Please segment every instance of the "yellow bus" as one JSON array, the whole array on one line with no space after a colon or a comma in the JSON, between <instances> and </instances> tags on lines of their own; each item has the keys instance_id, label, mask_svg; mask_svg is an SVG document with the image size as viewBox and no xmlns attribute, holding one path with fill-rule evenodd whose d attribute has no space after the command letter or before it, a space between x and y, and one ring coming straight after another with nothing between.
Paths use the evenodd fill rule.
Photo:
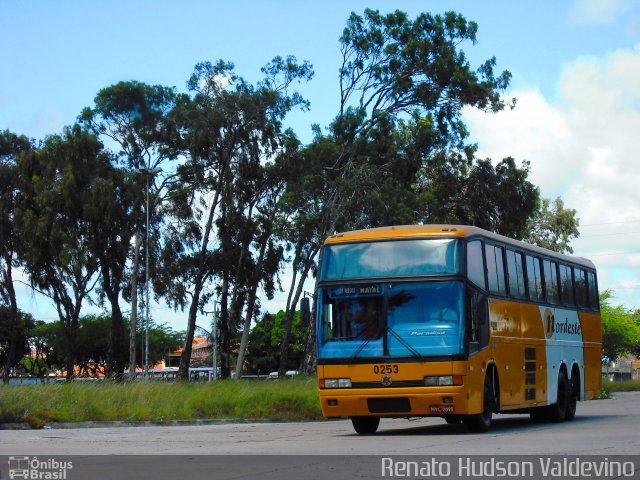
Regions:
<instances>
[{"instance_id":1,"label":"yellow bus","mask_svg":"<svg viewBox=\"0 0 640 480\"><path fill-rule=\"evenodd\" d=\"M323 248L317 287L317 373L321 407L325 418L350 417L356 433L375 434L381 418L442 417L449 423L464 422L471 432L489 431L494 413L529 413L533 421L561 421L574 419L578 400L594 399L599 393L601 381L601 325L595 264L585 259L560 254L470 226L444 225L423 225L376 228L337 234L328 238Z\"/></svg>"}]
</instances>

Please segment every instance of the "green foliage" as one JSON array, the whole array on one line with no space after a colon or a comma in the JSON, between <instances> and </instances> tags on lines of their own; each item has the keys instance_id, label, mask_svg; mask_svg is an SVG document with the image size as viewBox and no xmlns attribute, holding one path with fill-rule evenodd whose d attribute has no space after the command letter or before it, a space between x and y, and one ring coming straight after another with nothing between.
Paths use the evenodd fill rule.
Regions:
<instances>
[{"instance_id":1,"label":"green foliage","mask_svg":"<svg viewBox=\"0 0 640 480\"><path fill-rule=\"evenodd\" d=\"M603 379L600 389L600 390L596 399L602 400L611 398L609 384L606 383L606 380Z\"/></svg>"},{"instance_id":2,"label":"green foliage","mask_svg":"<svg viewBox=\"0 0 640 480\"><path fill-rule=\"evenodd\" d=\"M613 296L612 290L607 290L600 294L600 305L602 321L603 339L602 337L603 351L603 357L611 361L628 354L639 347L640 342L640 316L637 312L633 312L621 305L613 306L610 301Z\"/></svg>"},{"instance_id":3,"label":"green foliage","mask_svg":"<svg viewBox=\"0 0 640 480\"><path fill-rule=\"evenodd\" d=\"M80 376L93 376L106 374L110 352L110 333L112 326L112 317L108 315L87 315L79 318L78 325L75 336L76 348L72 364L77 367ZM66 368L67 355L64 330L59 321L46 323L39 321L30 331L29 342L33 348L34 358L29 357L22 360L22 370L33 375L42 376L52 371ZM151 324L149 330L149 356L150 362L155 363L165 360L168 354L178 349L181 345L183 334L179 332L174 332L169 326ZM139 328L136 338L136 342L139 346L142 342L143 330ZM128 338L122 337L120 348L125 351L128 344ZM128 328L128 323L125 319L121 319L123 330Z\"/></svg>"},{"instance_id":4,"label":"green foliage","mask_svg":"<svg viewBox=\"0 0 640 480\"><path fill-rule=\"evenodd\" d=\"M529 218L529 232L525 240L535 245L562 253L573 253L573 250L569 244L572 239L579 237L579 220L575 217L576 213L576 209L565 209L563 200L559 197L552 202L548 199L543 199L538 209L533 216Z\"/></svg>"},{"instance_id":5,"label":"green foliage","mask_svg":"<svg viewBox=\"0 0 640 480\"><path fill-rule=\"evenodd\" d=\"M6 375L2 376L8 378L10 370L17 366L21 359L30 352L29 344L28 340L31 332L34 327L34 321L31 315L22 311L18 311L17 319L15 319L11 309L0 304L0 366Z\"/></svg>"},{"instance_id":6,"label":"green foliage","mask_svg":"<svg viewBox=\"0 0 640 480\"><path fill-rule=\"evenodd\" d=\"M252 373L265 374L278 370L280 359L280 349L285 330L283 323L285 312L281 310L275 315L267 313L254 325L249 336L247 362ZM304 327L301 322L300 312L296 311L291 330L291 338L289 346L287 368L289 370L297 370L301 362L305 347L308 327Z\"/></svg>"}]
</instances>

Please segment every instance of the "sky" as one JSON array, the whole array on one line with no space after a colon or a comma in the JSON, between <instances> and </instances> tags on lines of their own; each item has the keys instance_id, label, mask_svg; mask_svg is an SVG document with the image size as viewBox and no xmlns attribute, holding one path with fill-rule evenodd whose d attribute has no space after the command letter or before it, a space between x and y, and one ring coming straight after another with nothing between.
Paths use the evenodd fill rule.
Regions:
<instances>
[{"instance_id":1,"label":"sky","mask_svg":"<svg viewBox=\"0 0 640 480\"><path fill-rule=\"evenodd\" d=\"M530 179L547 199L562 198L566 207L576 209L580 224L580 238L573 242L574 254L592 259L598 269L600 290L613 289L615 302L632 309L640 308L640 172L637 157L640 129L640 0L558 0L518 1L508 0L338 1L267 0L223 2L214 1L118 0L85 2L64 0L0 0L0 128L37 139L60 132L74 122L83 107L91 106L98 90L125 79L176 87L177 91L186 91L185 83L197 62L222 59L234 62L237 73L253 83L260 79L260 68L276 55L293 55L314 65L314 79L298 89L311 103L310 111L293 113L287 120L303 142L311 141L311 124L328 125L337 112L339 96L337 77L340 58L338 39L351 12L362 13L366 7L380 10L382 14L398 8L413 17L422 12L439 13L453 10L478 23L477 44L462 46L473 67L495 56L498 70L509 70L513 76L506 97L517 97L517 108L492 115L468 109L463 112L473 140L479 147L478 157L499 161L506 156L531 163ZM20 308L43 320L57 319L52 303L20 286ZM168 322L178 331L186 328L186 315L156 304L152 309L154 320ZM285 292L262 305L272 312L284 307ZM283 271L283 286L289 276Z\"/></svg>"}]
</instances>

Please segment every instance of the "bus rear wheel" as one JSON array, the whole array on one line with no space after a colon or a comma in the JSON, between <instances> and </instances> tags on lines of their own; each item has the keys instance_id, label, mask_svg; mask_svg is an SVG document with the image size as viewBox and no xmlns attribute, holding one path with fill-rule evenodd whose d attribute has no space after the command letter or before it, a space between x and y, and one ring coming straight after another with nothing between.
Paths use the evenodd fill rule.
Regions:
<instances>
[{"instance_id":1,"label":"bus rear wheel","mask_svg":"<svg viewBox=\"0 0 640 480\"><path fill-rule=\"evenodd\" d=\"M352 424L354 429L358 434L365 435L369 435L373 434L377 431L380 421L380 417L359 416L357 417L351 417Z\"/></svg>"},{"instance_id":2,"label":"bus rear wheel","mask_svg":"<svg viewBox=\"0 0 640 480\"><path fill-rule=\"evenodd\" d=\"M558 382L557 401L555 404L548 406L548 420L555 423L561 422L565 420L567 416L567 412L570 407L569 403L571 394L570 386L565 374L564 370L561 370L558 376ZM574 414L575 416L575 409Z\"/></svg>"},{"instance_id":3,"label":"bus rear wheel","mask_svg":"<svg viewBox=\"0 0 640 480\"><path fill-rule=\"evenodd\" d=\"M569 394L567 402L567 408L565 414L565 420L570 421L574 419L576 414L577 407L577 403L580 393L580 382L579 375L574 371L572 374L572 378L568 381L569 385Z\"/></svg>"},{"instance_id":4,"label":"bus rear wheel","mask_svg":"<svg viewBox=\"0 0 640 480\"><path fill-rule=\"evenodd\" d=\"M494 408L494 392L493 383L488 373L484 382L483 409L482 413L465 416L463 420L469 431L475 433L482 433L486 432L491 428L492 420L492 416Z\"/></svg>"}]
</instances>

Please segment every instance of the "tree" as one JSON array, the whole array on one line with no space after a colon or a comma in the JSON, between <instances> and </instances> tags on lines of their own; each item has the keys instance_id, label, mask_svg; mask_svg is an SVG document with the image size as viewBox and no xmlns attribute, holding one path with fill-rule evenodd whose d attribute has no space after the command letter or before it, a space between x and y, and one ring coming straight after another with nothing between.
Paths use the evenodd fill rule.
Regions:
<instances>
[{"instance_id":1,"label":"tree","mask_svg":"<svg viewBox=\"0 0 640 480\"><path fill-rule=\"evenodd\" d=\"M19 162L21 183L20 196L15 216L18 227L19 253L33 286L54 301L64 334L67 378L73 377L73 362L76 355L78 321L83 303L95 287L98 279L99 261L90 249L91 233L86 211L90 197L88 193L94 180L94 172L101 170L101 165L109 161L102 149L102 144L92 135L76 126L65 128L63 134L48 136L40 150Z\"/></svg>"},{"instance_id":2,"label":"tree","mask_svg":"<svg viewBox=\"0 0 640 480\"><path fill-rule=\"evenodd\" d=\"M153 86L134 81L116 83L99 91L95 99L95 107L82 110L79 120L97 135L104 136L116 143L122 149L118 153L120 159L131 173L138 173L140 181L135 205L139 211L144 203L143 191L147 190L152 201L145 207L154 213L149 215L154 224L159 221L158 210L162 203L162 193L165 186L171 181L171 176L165 176L162 182L157 183L155 175L149 179L150 172L158 170L166 163L174 159L178 151L176 127L169 114L175 107L178 97L173 89L157 85ZM133 370L136 364L136 344L135 339L137 324L138 296L138 284L140 273L140 257L145 228L142 215L134 227L135 241L131 247L132 266L130 294L132 309L129 337L129 368ZM114 287L123 273L114 270L111 264L112 274L111 283ZM124 268L124 262L117 263ZM146 249L143 255L148 256Z\"/></svg>"},{"instance_id":3,"label":"tree","mask_svg":"<svg viewBox=\"0 0 640 480\"><path fill-rule=\"evenodd\" d=\"M640 319L630 310L621 305L613 306L610 301L613 296L612 290L607 290L600 294L600 307L602 322L602 340L603 358L614 361L621 356L626 355L633 351L637 351L640 343Z\"/></svg>"},{"instance_id":4,"label":"tree","mask_svg":"<svg viewBox=\"0 0 640 480\"><path fill-rule=\"evenodd\" d=\"M24 356L19 367L27 374L41 378L50 372L64 368L64 348L60 326L59 322L46 323L38 319L30 331L28 340L31 350L30 354Z\"/></svg>"},{"instance_id":5,"label":"tree","mask_svg":"<svg viewBox=\"0 0 640 480\"><path fill-rule=\"evenodd\" d=\"M128 360L127 346L123 341L125 337L125 324L119 302L121 292L125 284L125 274L131 246L131 241L141 217L140 206L137 200L140 185L139 179L124 169L114 167L111 163L102 162L99 169L94 171L95 177L88 192L88 200L85 211L89 232L89 249L98 258L100 273L100 297L106 298L109 303L111 314L111 324L105 338L109 339L106 359L106 372L110 377L121 378Z\"/></svg>"},{"instance_id":6,"label":"tree","mask_svg":"<svg viewBox=\"0 0 640 480\"><path fill-rule=\"evenodd\" d=\"M489 59L474 71L459 46L465 43L475 44L477 25L452 12L441 15L420 14L413 20L400 10L385 16L368 8L362 16L352 13L340 39L342 61L339 72L340 102L337 115L324 138L316 128L316 137L309 151L318 161L312 163L301 191L293 223L304 226L304 235L292 239L294 280L291 286L285 319L279 374L284 376L292 313L299 300L308 273L316 269L316 257L325 238L339 230L374 226L383 220L387 225L426 217L429 212L416 212L399 206L398 191L405 189L405 197L418 182L420 170L429 170L431 158L439 154L445 159L455 159L463 165L471 163L474 148L464 143L468 134L461 117L462 107L469 106L492 112L502 110L507 103L500 97L510 81L509 71L494 75L495 59ZM368 200L377 205L400 207L395 209L388 208L382 216L374 209L359 209L352 215L354 205L367 205ZM312 153L322 150L329 154L323 158Z\"/></svg>"},{"instance_id":7,"label":"tree","mask_svg":"<svg viewBox=\"0 0 640 480\"><path fill-rule=\"evenodd\" d=\"M15 213L18 203L20 183L17 164L18 158L33 155L33 146L31 141L23 136L18 136L8 131L2 131L0 135L0 308L3 308L3 331L5 336L3 340L3 355L4 361L0 363L3 373L3 382L8 383L10 369L14 366L16 357L23 348L24 323L21 312L19 312L13 278L13 269L19 262L17 255Z\"/></svg>"},{"instance_id":8,"label":"tree","mask_svg":"<svg viewBox=\"0 0 640 480\"><path fill-rule=\"evenodd\" d=\"M277 57L262 70L266 78L253 87L234 73L232 64L223 62L198 64L188 84L194 98L177 106L174 117L181 128L187 161L178 169L179 181L170 193L172 218L162 255L164 273L157 276L159 292L166 295L175 306L189 306L187 333L180 365L180 377L187 378L197 312L202 310L215 290L205 288L215 275L220 302L220 335L221 367L223 378L230 374L231 339L241 323L241 316L246 307L245 323L253 317L256 291L261 283L270 291L279 265L279 248L272 240L271 235L275 222L278 199L284 189L284 170L279 165L295 153L299 145L292 132L282 130L282 120L290 109L307 104L296 93L288 94L287 89L293 82L310 78L312 72L308 63L298 64L294 57Z\"/></svg>"},{"instance_id":9,"label":"tree","mask_svg":"<svg viewBox=\"0 0 640 480\"><path fill-rule=\"evenodd\" d=\"M529 231L528 236L521 237L530 243L555 251L562 253L573 253L573 249L570 245L571 240L579 237L579 221L576 217L576 209L564 209L564 203L559 196L552 202L548 199L543 199L541 203L540 207L530 219Z\"/></svg>"},{"instance_id":10,"label":"tree","mask_svg":"<svg viewBox=\"0 0 640 480\"><path fill-rule=\"evenodd\" d=\"M8 383L11 370L18 365L23 357L30 353L29 340L30 333L34 326L34 321L32 315L18 310L18 322L15 321L11 307L0 306L0 364L2 367L2 373L3 383Z\"/></svg>"},{"instance_id":11,"label":"tree","mask_svg":"<svg viewBox=\"0 0 640 480\"><path fill-rule=\"evenodd\" d=\"M265 313L260 321L254 325L249 336L246 364L252 372L259 374L268 374L278 369L279 365L280 346L284 332L283 323L285 312L281 309L276 315ZM288 355L287 370L297 370L303 359L308 326L303 326L300 317L300 312L296 312L292 326L291 340Z\"/></svg>"}]
</instances>

